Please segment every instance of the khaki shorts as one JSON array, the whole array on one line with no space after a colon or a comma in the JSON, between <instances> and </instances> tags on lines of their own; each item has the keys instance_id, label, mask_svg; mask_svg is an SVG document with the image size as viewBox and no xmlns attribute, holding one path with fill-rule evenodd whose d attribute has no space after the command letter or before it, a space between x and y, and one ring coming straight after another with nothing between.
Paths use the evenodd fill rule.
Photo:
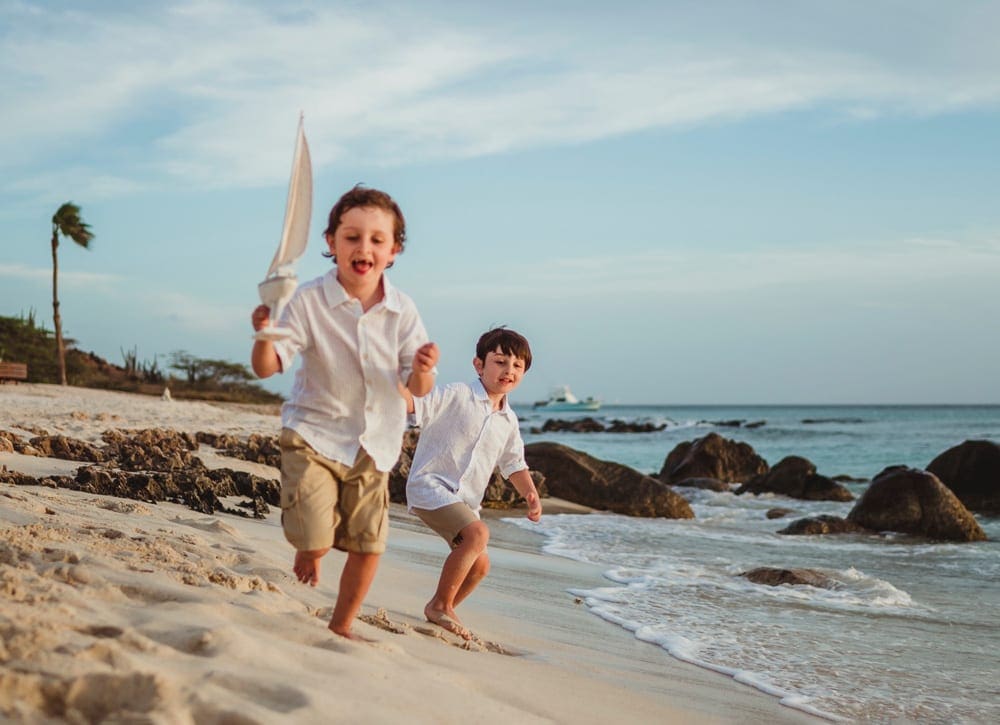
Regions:
<instances>
[{"instance_id":1,"label":"khaki shorts","mask_svg":"<svg viewBox=\"0 0 1000 725\"><path fill-rule=\"evenodd\" d=\"M430 510L413 508L413 512L429 527L445 539L452 549L456 548L461 542L460 532L467 526L472 523L480 520L466 503L453 503L437 509Z\"/></svg>"},{"instance_id":2,"label":"khaki shorts","mask_svg":"<svg viewBox=\"0 0 1000 725\"><path fill-rule=\"evenodd\" d=\"M377 470L371 457L361 448L353 465L349 466L320 456L296 431L284 428L279 439L281 450L281 520L286 539L299 551L314 550L332 547L348 552L381 554L385 551L388 532L388 511L389 507L388 474Z\"/></svg>"}]
</instances>

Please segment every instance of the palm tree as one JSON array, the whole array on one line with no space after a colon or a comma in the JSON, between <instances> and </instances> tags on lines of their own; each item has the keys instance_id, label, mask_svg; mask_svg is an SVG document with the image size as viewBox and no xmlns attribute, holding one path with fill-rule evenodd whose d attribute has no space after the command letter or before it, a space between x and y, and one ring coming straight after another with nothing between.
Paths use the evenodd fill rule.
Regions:
<instances>
[{"instance_id":1,"label":"palm tree","mask_svg":"<svg viewBox=\"0 0 1000 725\"><path fill-rule=\"evenodd\" d=\"M53 298L54 322L60 371L60 380L62 385L67 385L64 344L62 335L57 288L58 266L57 252L60 236L66 237L82 247L87 248L93 236L87 224L80 219L80 207L70 202L61 205L52 218L52 237L51 242L53 265Z\"/></svg>"}]
</instances>

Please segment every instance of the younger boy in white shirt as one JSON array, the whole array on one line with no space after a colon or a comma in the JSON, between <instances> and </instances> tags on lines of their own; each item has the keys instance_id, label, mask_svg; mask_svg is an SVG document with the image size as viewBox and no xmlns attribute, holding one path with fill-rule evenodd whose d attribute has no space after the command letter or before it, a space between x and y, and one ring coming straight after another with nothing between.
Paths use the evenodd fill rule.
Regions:
<instances>
[{"instance_id":1,"label":"younger boy in white shirt","mask_svg":"<svg viewBox=\"0 0 1000 725\"><path fill-rule=\"evenodd\" d=\"M502 327L485 332L478 341L473 365L479 377L473 384L457 383L435 388L422 399L407 395L408 409L421 429L406 485L408 509L447 541L452 550L444 563L435 595L423 609L427 620L469 640L473 635L463 626L454 610L489 572L489 558L486 550L490 531L478 516L484 494L496 466L528 503L528 519L536 523L542 515L541 502L527 467L517 416L510 407L508 396L519 384L532 363L529 342L518 333Z\"/></svg>"}]
</instances>

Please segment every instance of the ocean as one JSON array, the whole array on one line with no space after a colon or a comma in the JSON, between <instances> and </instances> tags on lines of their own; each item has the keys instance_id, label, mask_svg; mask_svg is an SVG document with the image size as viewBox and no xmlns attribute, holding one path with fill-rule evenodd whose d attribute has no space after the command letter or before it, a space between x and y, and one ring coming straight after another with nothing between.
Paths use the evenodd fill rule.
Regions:
<instances>
[{"instance_id":1,"label":"ocean","mask_svg":"<svg viewBox=\"0 0 1000 725\"><path fill-rule=\"evenodd\" d=\"M600 565L605 570L606 586L571 591L594 613L676 658L724 673L781 699L783 704L835 720L871 722L1000 723L1000 518L977 517L990 541L967 544L937 542L909 536L783 536L775 533L795 519L822 514L846 516L854 504L678 489L692 503L693 520L643 519L610 514L544 516L537 528L519 519L510 519L545 534L544 552ZM525 443L547 439L655 475L674 446L713 432L749 444L772 466L788 454L809 458L824 476L843 474L865 481L846 484L857 497L883 467L900 464L923 469L936 455L970 438L1000 442L1000 406L605 406L591 417L667 424L656 433L530 433L548 418L571 419L588 414L545 413L517 404ZM834 589L756 585L737 575L760 566L817 569L839 582ZM783 519L767 520L765 511L780 506L795 511Z\"/></svg>"}]
</instances>

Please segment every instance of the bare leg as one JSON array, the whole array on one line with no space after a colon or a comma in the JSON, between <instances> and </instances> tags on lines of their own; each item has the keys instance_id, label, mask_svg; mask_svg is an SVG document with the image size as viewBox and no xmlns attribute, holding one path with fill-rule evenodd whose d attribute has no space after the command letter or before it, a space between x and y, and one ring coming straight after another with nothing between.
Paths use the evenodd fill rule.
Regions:
<instances>
[{"instance_id":1,"label":"bare leg","mask_svg":"<svg viewBox=\"0 0 1000 725\"><path fill-rule=\"evenodd\" d=\"M374 579L380 559L380 554L349 552L341 575L337 601L328 628L335 633L346 638L364 640L351 632L352 625Z\"/></svg>"},{"instance_id":2,"label":"bare leg","mask_svg":"<svg viewBox=\"0 0 1000 725\"><path fill-rule=\"evenodd\" d=\"M484 551L480 555L475 561L473 565L455 596L453 606L456 607L469 596L476 587L486 576L490 569L490 562L488 552Z\"/></svg>"},{"instance_id":3,"label":"bare leg","mask_svg":"<svg viewBox=\"0 0 1000 725\"><path fill-rule=\"evenodd\" d=\"M451 553L444 563L435 595L425 607L424 613L427 620L467 639L471 639L472 635L462 624L454 610L457 599L478 559L484 554L489 537L488 527L480 521L468 525L460 531L461 542ZM469 586L465 588L462 598L469 594L485 573L480 578L471 580Z\"/></svg>"},{"instance_id":4,"label":"bare leg","mask_svg":"<svg viewBox=\"0 0 1000 725\"><path fill-rule=\"evenodd\" d=\"M311 550L297 551L295 557L293 565L293 571L300 582L308 584L314 587L318 584L320 571L320 560L330 549L327 547L319 550Z\"/></svg>"}]
</instances>

